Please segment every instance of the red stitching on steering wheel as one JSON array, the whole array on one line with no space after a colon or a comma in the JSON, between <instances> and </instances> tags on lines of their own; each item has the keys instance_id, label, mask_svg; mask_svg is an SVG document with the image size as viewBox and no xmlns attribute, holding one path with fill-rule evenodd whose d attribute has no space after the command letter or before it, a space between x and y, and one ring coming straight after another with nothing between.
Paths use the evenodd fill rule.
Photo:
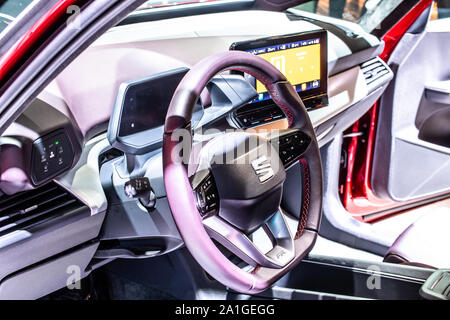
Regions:
<instances>
[{"instance_id":1,"label":"red stitching on steering wheel","mask_svg":"<svg viewBox=\"0 0 450 320\"><path fill-rule=\"evenodd\" d=\"M303 203L300 217L297 232L295 236L295 241L302 235L304 230L306 226L309 209L310 199L310 182L309 167L307 162L304 158L299 160L303 173Z\"/></svg>"},{"instance_id":2,"label":"red stitching on steering wheel","mask_svg":"<svg viewBox=\"0 0 450 320\"><path fill-rule=\"evenodd\" d=\"M256 265L252 271L251 270L251 274L255 274L261 267L260 265Z\"/></svg>"}]
</instances>

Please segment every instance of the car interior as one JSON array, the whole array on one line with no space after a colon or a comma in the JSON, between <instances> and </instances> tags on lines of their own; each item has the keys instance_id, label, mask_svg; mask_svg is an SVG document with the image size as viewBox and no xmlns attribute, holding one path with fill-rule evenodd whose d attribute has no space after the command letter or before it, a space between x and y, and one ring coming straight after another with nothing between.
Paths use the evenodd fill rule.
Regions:
<instances>
[{"instance_id":1,"label":"car interior","mask_svg":"<svg viewBox=\"0 0 450 320\"><path fill-rule=\"evenodd\" d=\"M393 49L373 20L384 13L381 29L402 10L403 1L362 1L365 13L357 22L320 13L322 2L331 7L333 1L298 1L282 9L246 8L245 0L230 11L213 5L235 5L233 1L223 0L167 7L150 4L133 11L84 48L53 77L1 133L0 142L0 299L88 300L125 299L225 299L234 300L273 299L289 300L302 299L450 299L450 254L448 236L450 218L450 67L448 63L450 18L431 19L436 4L428 6L406 31ZM187 14L181 8L198 7Z\"/></svg>"}]
</instances>

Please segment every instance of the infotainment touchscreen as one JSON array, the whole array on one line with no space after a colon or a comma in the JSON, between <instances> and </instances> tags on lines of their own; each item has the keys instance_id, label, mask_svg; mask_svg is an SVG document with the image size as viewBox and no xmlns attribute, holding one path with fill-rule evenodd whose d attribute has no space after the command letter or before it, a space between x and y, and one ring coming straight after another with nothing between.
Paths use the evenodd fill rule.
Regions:
<instances>
[{"instance_id":1,"label":"infotainment touchscreen","mask_svg":"<svg viewBox=\"0 0 450 320\"><path fill-rule=\"evenodd\" d=\"M242 42L237 42L231 45L231 50L237 50L246 51L259 56L272 64L283 73L304 100L314 98L314 107L322 106L327 100L320 97L326 97L327 89L327 35L326 31L311 32L274 37ZM271 98L264 85L250 76L246 75L247 79L253 84L258 94L258 98L253 102L263 101Z\"/></svg>"}]
</instances>

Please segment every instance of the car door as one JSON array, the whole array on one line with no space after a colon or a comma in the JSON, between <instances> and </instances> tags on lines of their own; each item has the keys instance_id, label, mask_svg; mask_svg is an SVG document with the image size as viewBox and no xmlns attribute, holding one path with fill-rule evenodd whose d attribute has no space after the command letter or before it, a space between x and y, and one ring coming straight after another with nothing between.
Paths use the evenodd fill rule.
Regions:
<instances>
[{"instance_id":1,"label":"car door","mask_svg":"<svg viewBox=\"0 0 450 320\"><path fill-rule=\"evenodd\" d=\"M450 27L450 19L446 18L447 6L444 1L439 8L430 2L421 1L403 18L408 20L408 14L416 12L416 19L409 18L410 24L406 29L404 19L394 25L384 37L387 46L381 56L393 71L394 77L389 86L376 105L344 134L342 153L350 162L341 166L341 197L347 210L358 220L370 222L390 215L404 209L448 197L450 185L448 177L450 173L449 140L449 103L448 99L450 87L450 66L444 62L448 49L445 39L449 37ZM399 34L400 28L405 28L404 34ZM373 33L382 33L379 29Z\"/></svg>"},{"instance_id":2,"label":"car door","mask_svg":"<svg viewBox=\"0 0 450 320\"><path fill-rule=\"evenodd\" d=\"M321 149L325 184L323 216L320 233L324 237L357 248L383 255L403 229L392 230L379 226L376 222L408 209L449 197L450 187L450 174L448 106L449 64L445 63L449 33L448 4L445 0L436 2L429 0L407 1L317 1L311 9L316 12L356 22L366 30L371 29L371 33L384 41L385 47L379 57L387 63L394 75L388 87L373 107L346 130ZM361 68L368 82L380 72L384 72L382 64L365 63Z\"/></svg>"},{"instance_id":3,"label":"car door","mask_svg":"<svg viewBox=\"0 0 450 320\"><path fill-rule=\"evenodd\" d=\"M429 9L422 18L411 27L398 44L388 61L388 65L394 70L394 78L381 100L379 104L378 125L375 140L371 182L374 193L381 198L401 203L422 200L448 194L450 187L450 67L447 62L450 43L445 40L450 38L450 18L429 21Z\"/></svg>"}]
</instances>

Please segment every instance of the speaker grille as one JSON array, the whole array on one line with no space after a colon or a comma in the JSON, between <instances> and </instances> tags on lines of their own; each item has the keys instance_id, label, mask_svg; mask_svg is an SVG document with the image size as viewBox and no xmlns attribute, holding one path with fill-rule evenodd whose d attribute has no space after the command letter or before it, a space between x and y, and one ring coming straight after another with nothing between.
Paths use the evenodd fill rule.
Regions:
<instances>
[{"instance_id":1,"label":"speaker grille","mask_svg":"<svg viewBox=\"0 0 450 320\"><path fill-rule=\"evenodd\" d=\"M18 229L25 229L44 222L57 216L61 216L79 208L86 207L83 203L67 191L55 183L51 182L39 188L29 191L22 192L11 196L6 195L0 196L0 236Z\"/></svg>"}]
</instances>

